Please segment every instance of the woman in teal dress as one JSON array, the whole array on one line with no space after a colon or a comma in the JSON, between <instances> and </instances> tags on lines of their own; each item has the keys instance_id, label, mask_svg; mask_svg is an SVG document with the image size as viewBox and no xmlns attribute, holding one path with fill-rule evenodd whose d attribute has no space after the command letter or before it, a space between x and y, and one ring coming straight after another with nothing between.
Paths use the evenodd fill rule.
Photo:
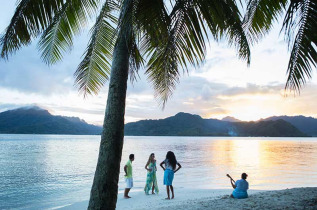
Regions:
<instances>
[{"instance_id":1,"label":"woman in teal dress","mask_svg":"<svg viewBox=\"0 0 317 210\"><path fill-rule=\"evenodd\" d=\"M145 189L144 187L145 194L149 195L149 192L152 188L152 194L154 194L159 192L158 186L157 183L156 173L157 169L156 166L156 162L154 153L152 153L149 157L147 164L146 163L145 168L147 171L147 175ZM155 193L154 192L155 189Z\"/></svg>"}]
</instances>

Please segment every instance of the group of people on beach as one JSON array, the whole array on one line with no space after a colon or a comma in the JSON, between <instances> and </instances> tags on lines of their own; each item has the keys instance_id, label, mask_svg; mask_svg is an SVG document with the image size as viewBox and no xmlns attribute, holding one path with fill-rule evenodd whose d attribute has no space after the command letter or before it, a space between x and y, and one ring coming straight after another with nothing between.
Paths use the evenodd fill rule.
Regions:
<instances>
[{"instance_id":1,"label":"group of people on beach","mask_svg":"<svg viewBox=\"0 0 317 210\"><path fill-rule=\"evenodd\" d=\"M182 167L180 163L177 162L175 155L172 151L168 151L165 160L160 163L160 165L164 171L163 185L166 185L167 196L166 200L173 199L175 197L173 185L174 174ZM157 169L156 164L155 154L151 153L145 167L147 171L146 183L144 189L146 195L149 195L150 190L152 194L158 193L159 191L157 183L156 173ZM232 198L237 198L239 199L248 197L247 190L249 189L249 185L246 180L248 175L246 173L242 173L240 180L234 181L228 173L227 175L230 179L231 184L234 189L233 193L231 195ZM132 198L128 194L133 185L132 167L132 163L134 160L134 154L130 154L127 162L124 167L126 187L124 193L124 198ZM171 192L171 198L170 195L170 190Z\"/></svg>"},{"instance_id":2,"label":"group of people on beach","mask_svg":"<svg viewBox=\"0 0 317 210\"><path fill-rule=\"evenodd\" d=\"M174 191L172 183L174 178L174 174L182 167L180 163L177 162L175 155L172 151L168 151L165 160L160 163L160 165L164 171L163 185L166 185L167 195L167 199L174 199ZM146 183L144 189L146 195L149 195L150 189L152 192L152 194L158 193L159 191L157 183L156 173L157 169L156 164L155 154L151 153L145 167L147 171ZM124 167L126 187L124 193L124 198L132 198L128 194L130 190L133 186L132 167L132 163L134 160L134 154L130 154L127 162ZM170 196L170 190L172 195Z\"/></svg>"}]
</instances>

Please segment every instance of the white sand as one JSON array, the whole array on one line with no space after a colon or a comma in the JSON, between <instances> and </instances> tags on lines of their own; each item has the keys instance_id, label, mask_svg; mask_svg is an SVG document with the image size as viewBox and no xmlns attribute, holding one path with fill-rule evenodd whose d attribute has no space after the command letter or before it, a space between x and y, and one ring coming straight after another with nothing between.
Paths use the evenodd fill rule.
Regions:
<instances>
[{"instance_id":1,"label":"white sand","mask_svg":"<svg viewBox=\"0 0 317 210\"><path fill-rule=\"evenodd\" d=\"M150 195L146 196L143 192L134 192L130 193L131 199L124 199L120 193L118 196L117 209L120 210L127 209L131 210L154 209L169 209L173 210L186 209L244 209L317 209L317 187L313 188L299 188L271 191L261 191L249 190L249 198L241 200L229 198L229 194L231 194L232 190L206 190L188 189L184 190L177 188L175 190L175 199L171 200L165 200L166 192L162 189L159 195ZM85 201L62 208L65 209L87 209L88 201Z\"/></svg>"}]
</instances>

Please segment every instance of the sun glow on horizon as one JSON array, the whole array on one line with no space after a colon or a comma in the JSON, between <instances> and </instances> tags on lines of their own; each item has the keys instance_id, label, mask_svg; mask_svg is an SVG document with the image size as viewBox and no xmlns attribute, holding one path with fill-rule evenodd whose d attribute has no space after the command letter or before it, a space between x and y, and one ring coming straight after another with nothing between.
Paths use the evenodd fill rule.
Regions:
<instances>
[{"instance_id":1,"label":"sun glow on horizon","mask_svg":"<svg viewBox=\"0 0 317 210\"><path fill-rule=\"evenodd\" d=\"M263 105L255 104L251 104L246 106L241 105L243 106L234 107L234 114L233 112L232 116L240 120L245 121L254 121L264 118L270 117L276 115L274 108Z\"/></svg>"},{"instance_id":2,"label":"sun glow on horizon","mask_svg":"<svg viewBox=\"0 0 317 210\"><path fill-rule=\"evenodd\" d=\"M239 120L244 121L256 121L262 118L265 118L279 114L278 110L279 106L276 106L276 104L281 98L280 94L264 93L256 93L252 94L240 94L229 96L231 95L219 95L217 98L224 102L223 108L227 111L223 113L208 113L209 118L216 118L221 119L227 116L233 117Z\"/></svg>"}]
</instances>

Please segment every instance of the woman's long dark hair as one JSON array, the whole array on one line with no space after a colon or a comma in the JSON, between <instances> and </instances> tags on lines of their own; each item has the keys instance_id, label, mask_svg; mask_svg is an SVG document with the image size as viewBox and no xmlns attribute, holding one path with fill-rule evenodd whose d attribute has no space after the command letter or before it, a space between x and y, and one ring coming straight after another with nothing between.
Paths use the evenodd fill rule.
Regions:
<instances>
[{"instance_id":1,"label":"woman's long dark hair","mask_svg":"<svg viewBox=\"0 0 317 210\"><path fill-rule=\"evenodd\" d=\"M173 152L172 151L168 151L166 155L166 158L169 162L173 169L173 171L176 167L176 162L177 164L176 158Z\"/></svg>"}]
</instances>

